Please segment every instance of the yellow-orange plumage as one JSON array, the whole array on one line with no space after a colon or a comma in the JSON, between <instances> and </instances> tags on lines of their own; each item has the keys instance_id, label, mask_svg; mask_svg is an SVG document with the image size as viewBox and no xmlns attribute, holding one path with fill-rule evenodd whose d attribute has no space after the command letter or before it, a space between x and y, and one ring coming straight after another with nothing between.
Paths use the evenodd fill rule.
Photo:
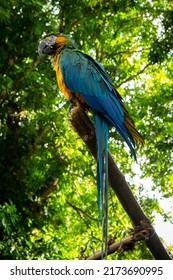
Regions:
<instances>
[{"instance_id":1,"label":"yellow-orange plumage","mask_svg":"<svg viewBox=\"0 0 173 280\"><path fill-rule=\"evenodd\" d=\"M72 93L65 85L63 81L63 79L61 71L59 62L59 58L60 54L55 55L52 59L51 59L53 67L56 72L56 76L59 88L63 94L64 94L65 98L69 100L71 95L72 95ZM86 104L85 100L83 99L79 93L73 93L82 104Z\"/></svg>"},{"instance_id":2,"label":"yellow-orange plumage","mask_svg":"<svg viewBox=\"0 0 173 280\"><path fill-rule=\"evenodd\" d=\"M66 99L69 99L71 94L71 92L65 85L63 81L62 73L61 72L59 62L59 54L55 56L51 59L53 67L56 72L56 76L59 88L64 95Z\"/></svg>"}]
</instances>

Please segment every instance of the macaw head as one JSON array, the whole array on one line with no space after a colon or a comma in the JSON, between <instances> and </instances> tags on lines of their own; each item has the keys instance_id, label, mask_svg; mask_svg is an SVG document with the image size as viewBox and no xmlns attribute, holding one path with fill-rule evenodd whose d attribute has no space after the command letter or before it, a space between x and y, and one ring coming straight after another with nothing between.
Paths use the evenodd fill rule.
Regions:
<instances>
[{"instance_id":1,"label":"macaw head","mask_svg":"<svg viewBox=\"0 0 173 280\"><path fill-rule=\"evenodd\" d=\"M48 55L54 56L57 52L59 53L62 49L63 48L68 46L68 47L77 49L77 46L73 40L69 35L60 34L56 36L52 34L50 34L45 36L44 36L42 40L39 44L38 51L39 55L45 54Z\"/></svg>"}]
</instances>

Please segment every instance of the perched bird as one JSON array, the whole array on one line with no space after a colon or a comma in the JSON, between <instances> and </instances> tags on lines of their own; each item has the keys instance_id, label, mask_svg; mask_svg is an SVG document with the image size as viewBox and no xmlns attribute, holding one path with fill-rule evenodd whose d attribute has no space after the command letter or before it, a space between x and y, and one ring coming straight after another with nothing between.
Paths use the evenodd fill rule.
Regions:
<instances>
[{"instance_id":1,"label":"perched bird","mask_svg":"<svg viewBox=\"0 0 173 280\"><path fill-rule=\"evenodd\" d=\"M78 99L81 104L92 110L97 142L97 156L98 160L97 165L97 192L98 210L100 214L100 209L101 207L102 226L102 252L103 256L106 255L107 246L108 200L108 141L109 127L114 126L129 147L132 155L136 160L136 156L134 148L137 142L143 143L143 140L141 136L135 128L134 123L125 107L121 97L113 85L110 78L101 64L88 55L80 51L74 41L69 35L60 34L56 36L51 34L45 36L40 43L38 50L39 54L50 55L53 67L56 72L57 81L60 89L67 100L71 101L74 97Z\"/></svg>"}]
</instances>

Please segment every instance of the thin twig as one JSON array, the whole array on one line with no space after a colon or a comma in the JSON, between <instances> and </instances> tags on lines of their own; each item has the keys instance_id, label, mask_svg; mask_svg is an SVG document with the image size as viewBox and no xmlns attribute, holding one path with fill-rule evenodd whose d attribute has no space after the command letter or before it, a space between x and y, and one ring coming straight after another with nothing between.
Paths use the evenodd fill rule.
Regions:
<instances>
[{"instance_id":1,"label":"thin twig","mask_svg":"<svg viewBox=\"0 0 173 280\"><path fill-rule=\"evenodd\" d=\"M89 217L91 220L96 221L98 220L93 218L92 218L90 214L87 213L80 208L75 205L67 199L66 200L66 201L79 215L83 220L85 220L85 216Z\"/></svg>"},{"instance_id":2,"label":"thin twig","mask_svg":"<svg viewBox=\"0 0 173 280\"><path fill-rule=\"evenodd\" d=\"M144 72L146 69L147 68L151 65L151 62L149 62L149 63L145 65L145 67L141 70L139 71L135 74L129 77L120 83L120 84L116 85L116 88L120 87L121 85L122 87L122 83L123 84L130 81L134 79L139 75L143 73L144 73Z\"/></svg>"}]
</instances>

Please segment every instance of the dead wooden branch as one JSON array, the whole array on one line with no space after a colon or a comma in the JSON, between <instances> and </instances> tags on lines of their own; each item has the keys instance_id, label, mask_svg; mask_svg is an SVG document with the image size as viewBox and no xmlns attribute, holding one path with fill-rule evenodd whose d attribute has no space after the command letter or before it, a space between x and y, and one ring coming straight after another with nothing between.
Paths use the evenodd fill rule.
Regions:
<instances>
[{"instance_id":1,"label":"dead wooden branch","mask_svg":"<svg viewBox=\"0 0 173 280\"><path fill-rule=\"evenodd\" d=\"M118 198L124 209L130 218L135 228L136 227L141 227L141 223L147 224L150 228L150 233L148 237L145 241L148 247L153 255L155 259L162 260L169 260L171 259L167 253L157 234L152 226L150 221L143 212L130 189L128 184L126 181L124 176L118 168L112 158L110 154L109 155L108 167L109 173L109 183ZM78 105L71 109L69 116L73 128L83 140L87 146L96 161L97 159L97 148L96 144L95 131L93 125L91 121L87 115L84 109L77 104Z\"/></svg>"}]
</instances>

